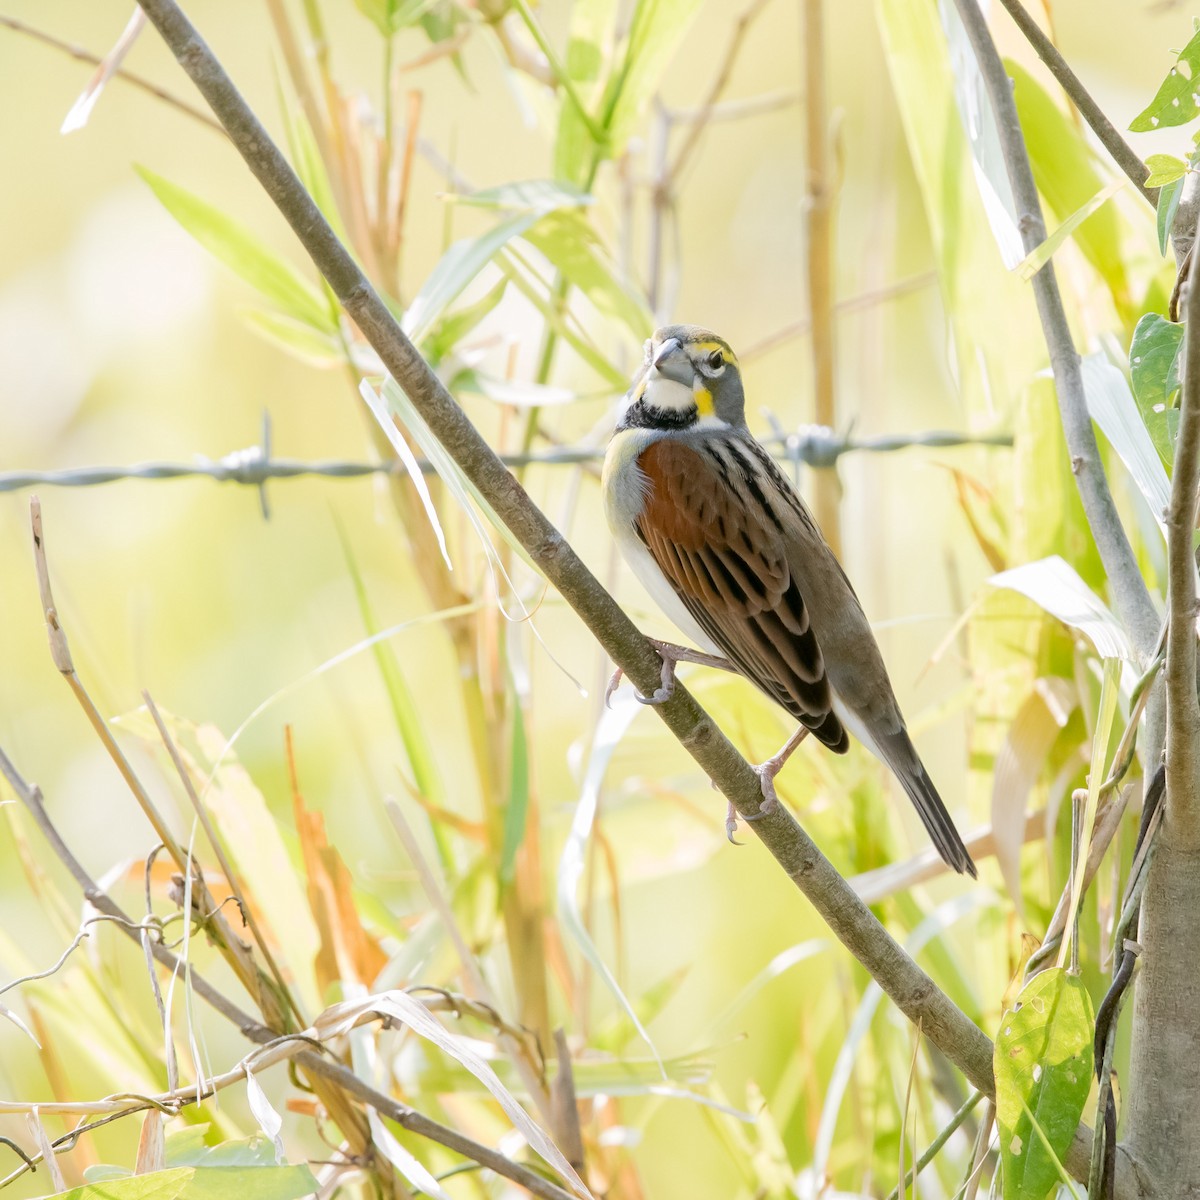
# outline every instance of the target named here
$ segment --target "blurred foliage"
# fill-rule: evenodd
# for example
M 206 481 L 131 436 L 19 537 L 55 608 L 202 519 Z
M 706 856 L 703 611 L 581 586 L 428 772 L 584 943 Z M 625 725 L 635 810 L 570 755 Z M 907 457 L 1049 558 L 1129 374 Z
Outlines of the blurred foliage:
M 544 1102 L 564 1029 L 589 1185 L 609 1197 L 884 1195 L 969 1096 L 945 1060 L 898 1017 L 755 847 L 731 851 L 720 837 L 720 803 L 654 719 L 622 695 L 611 713 L 601 705 L 606 664 L 516 551 L 393 384 L 376 391 L 380 365 L 210 131 L 110 81 L 85 131 L 47 151 L 78 69 L 8 32 L 0 47 L 19 178 L 3 201 L 7 229 L 28 228 L 0 294 L 0 453 L 13 468 L 229 450 L 267 399 L 294 453 L 398 460 L 385 485 L 272 484 L 273 520 L 257 524 L 249 498 L 196 485 L 126 484 L 97 493 L 45 496 L 53 572 L 82 673 L 180 843 L 192 847 L 215 901 L 253 920 L 242 932 L 278 963 L 297 1021 L 396 988 L 387 1023 L 347 1032 L 326 1013 L 330 1039 L 376 1087 L 490 1146 L 523 1122 L 504 1098 L 515 1093 L 561 1143 L 569 1125 Z M 957 28 L 923 0 L 883 0 L 830 13 L 831 100 L 842 107 L 838 258 L 840 415 L 863 430 L 1011 430 L 1013 448 L 842 462 L 848 569 L 875 618 L 912 728 L 963 830 L 983 829 L 980 886 L 940 876 L 884 770 L 857 748 L 840 760 L 806 747 L 778 784 L 839 870 L 855 878 L 890 931 L 997 1042 L 1000 1151 L 983 1156 L 987 1178 L 1021 1146 L 1042 1148 L 1004 1174 L 1005 1198 L 1045 1196 L 1079 1113 L 1089 1118 L 1091 995 L 1102 995 L 1132 835 L 1124 826 L 1081 906 L 1080 976 L 1048 970 L 1018 994 L 1026 930 L 1041 938 L 1071 877 L 1071 795 L 1130 708 L 1133 669 L 1096 737 L 1105 660 L 1121 634 L 1073 481 L 1027 276 L 1003 266 L 955 86 L 965 68 Z M 469 414 L 504 452 L 604 442 L 615 401 L 656 319 L 702 320 L 743 348 L 752 413 L 794 427 L 810 412 L 806 344 L 796 327 L 803 191 L 794 10 L 761 4 L 735 59 L 737 8 L 699 1 L 270 0 L 260 9 L 195 13 L 326 215 Z M 1005 43 L 1037 183 L 1060 236 L 1050 244 L 1079 346 L 1108 371 L 1105 462 L 1152 587 L 1162 592 L 1163 555 L 1142 439 L 1160 471 L 1172 461 L 1179 333 L 1164 316 L 1174 274 L 1160 256 L 1187 160 L 1159 155 L 1160 220 L 1114 180 L 1063 97 L 1022 45 Z M 77 717 L 42 647 L 22 500 L 0 507 L 0 743 L 43 788 L 59 830 L 111 892 L 172 939 L 185 937 L 173 867 L 146 857 L 155 840 Z M 66 1187 L 107 1179 L 105 1196 L 292 1196 L 311 1186 L 305 1167 L 278 1165 L 274 1143 L 344 1195 L 407 1194 L 378 1162 L 329 1167 L 349 1135 L 327 1103 L 278 1069 L 178 1112 L 153 1167 L 135 1118 L 93 1129 L 58 1159 Z M 10 992 L 0 1013 L 5 1100 L 162 1093 L 174 1076 L 139 947 L 99 924 L 56 972 Z M 77 935 L 80 899 L 21 807 L 5 803 L 0 964 L 12 979 L 42 971 Z M 612 563 L 590 469 L 532 465 L 521 480 L 640 620 L 649 607 Z M 181 1086 L 221 1073 L 247 1053 L 237 1032 L 203 1009 L 185 974 L 164 980 Z M 450 1152 L 376 1118 L 374 1145 L 413 1185 L 462 1197 L 512 1194 Z M 750 758 L 764 758 L 787 734 L 784 718 L 741 681 L 694 670 L 687 682 Z M 981 1117 L 970 1112 L 922 1177 L 922 1195 L 951 1194 L 968 1172 Z M 113 42 L 122 6 L 52 14 L 64 38 Z M 198 924 L 176 947 L 199 972 L 251 1005 Z M 1102 42 L 1100 65 L 1126 110 L 1139 56 Z M 1171 43 L 1163 22 L 1113 6 L 1110 17 L 1151 48 Z M 183 87 L 151 33 L 126 64 Z M 1105 25 L 1091 4 L 1061 4 L 1063 42 Z M 144 686 L 164 707 L 182 778 L 137 695 Z M 1139 122 L 1158 128 L 1179 88 L 1173 74 Z M 359 394 L 362 377 L 400 425 L 384 430 Z M 196 823 L 183 777 L 206 809 L 225 864 Z M 30 1126 L 0 1108 L 0 1134 L 31 1146 Z M 132 189 L 127 159 L 180 230 Z M 43 1115 L 38 1137 L 65 1135 L 73 1118 Z M 11 1184 L 13 1197 L 46 1192 L 41 1174 Z M 1016 1043 L 1039 1057 L 1001 1070 Z M 39 28 L 52 15 L 30 2 L 21 17 Z M 438 467 L 428 486 L 412 465 L 419 454 Z M 672 157 L 698 131 L 696 154 Z

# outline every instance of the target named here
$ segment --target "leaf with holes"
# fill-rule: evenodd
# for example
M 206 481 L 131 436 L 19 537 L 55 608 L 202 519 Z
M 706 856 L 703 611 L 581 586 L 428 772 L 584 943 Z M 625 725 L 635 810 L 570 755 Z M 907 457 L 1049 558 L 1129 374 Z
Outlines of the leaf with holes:
M 1093 1014 L 1090 997 L 1080 978 L 1058 967 L 1038 974 L 1022 990 L 1012 1008 L 1004 1014 L 995 1045 L 994 1064 L 1004 1200 L 1043 1200 L 1060 1177 L 1059 1165 L 1072 1140 L 1091 1087 Z M 1046 1140 L 1034 1128 L 1035 1120 Z
M 1156 449 L 1168 469 L 1173 461 L 1179 414 L 1173 403 L 1180 389 L 1179 356 L 1183 338 L 1183 326 L 1168 321 L 1158 314 L 1148 313 L 1140 319 L 1135 329 L 1129 352 L 1131 381 L 1136 404 Z
M 1200 33 L 1196 33 L 1179 54 L 1178 60 L 1158 90 L 1151 104 L 1136 117 L 1129 127 L 1132 132 L 1145 132 L 1160 128 L 1173 127 L 1187 124 L 1200 113 L 1197 101 L 1197 78 L 1200 74 Z

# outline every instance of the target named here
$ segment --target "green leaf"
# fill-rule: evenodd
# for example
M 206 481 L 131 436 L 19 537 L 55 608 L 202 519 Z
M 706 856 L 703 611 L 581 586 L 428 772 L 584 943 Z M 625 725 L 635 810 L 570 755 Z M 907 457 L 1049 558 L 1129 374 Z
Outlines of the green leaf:
M 1178 361 L 1184 333 L 1183 325 L 1171 323 L 1156 313 L 1148 313 L 1140 319 L 1135 329 L 1129 352 L 1130 369 L 1133 393 L 1138 409 L 1158 453 L 1168 468 L 1173 464 L 1174 446 L 1179 414 L 1174 404 L 1180 388 Z
M 617 16 L 617 0 L 577 0 L 572 4 L 567 52 L 564 65 L 579 97 L 595 111 L 595 103 L 603 89 L 603 80 L 610 56 L 611 39 Z M 588 174 L 590 154 L 594 147 L 592 135 L 576 106 L 564 100 L 561 104 L 554 150 L 554 172 L 556 179 L 581 183 Z
M 388 37 L 409 25 L 416 23 L 434 4 L 437 0 L 354 0 L 358 9 L 373 22 L 383 37 Z
M 333 335 L 316 329 L 308 323 L 268 309 L 243 308 L 239 315 L 253 331 L 301 361 L 318 368 L 328 368 L 340 365 L 346 360 L 342 343 Z
M 1005 59 L 1005 69 L 1013 80 L 1014 96 L 1038 188 L 1053 213 L 1064 226 L 1071 222 L 1076 245 L 1104 280 L 1123 319 L 1132 323 L 1134 314 L 1126 265 L 1125 237 L 1117 206 L 1102 207 L 1111 178 L 1097 171 L 1095 155 L 1076 122 L 1069 117 L 1045 88 L 1016 62 Z
M 547 180 L 516 181 L 469 193 L 456 193 L 446 197 L 447 202 L 470 206 L 526 212 L 536 212 L 540 217 L 558 209 L 592 204 L 594 199 L 591 194 L 569 184 Z
M 393 717 L 405 749 L 417 791 L 427 802 L 439 807 L 445 807 L 446 798 L 432 748 L 420 719 L 420 709 L 404 676 L 394 650 L 387 641 L 377 641 L 372 648 L 377 668 L 387 694 Z M 373 638 L 380 628 L 375 616 L 368 592 L 349 539 L 339 522 L 337 529 L 344 557 L 355 595 L 363 628 Z M 440 824 L 431 819 L 430 825 L 443 869 L 448 869 L 452 857 L 445 833 Z
M 1125 186 L 1126 180 L 1119 178 L 1097 193 L 1059 225 L 1046 239 L 1037 246 L 1017 265 L 1016 272 L 1020 278 L 1029 281 L 1076 230 L 1118 191 Z
M 289 315 L 324 332 L 336 332 L 336 324 L 329 304 L 320 290 L 306 279 L 290 264 L 270 251 L 247 229 L 190 192 L 139 166 L 135 168 L 167 210 L 186 231 L 207 250 L 263 295 L 279 306 Z
M 662 76 L 701 6 L 702 0 L 638 0 L 631 19 L 629 36 L 622 65 L 610 80 L 605 99 L 605 118 L 602 123 L 609 133 L 608 154 L 617 157 L 635 128 L 643 110 L 659 86 Z
M 557 211 L 546 216 L 524 234 L 524 238 L 547 258 L 570 284 L 579 289 L 602 314 L 618 319 L 631 331 L 635 339 L 642 340 L 653 330 L 653 317 L 646 302 L 627 289 L 617 276 L 616 270 L 586 218 L 579 211 Z
M 1160 128 L 1173 127 L 1187 124 L 1200 112 L 1196 98 L 1197 78 L 1200 74 L 1200 33 L 1196 33 L 1181 51 L 1176 63 L 1160 87 L 1150 105 L 1137 116 L 1128 128 L 1135 132 L 1145 132 Z
M 1187 164 L 1182 160 L 1172 155 L 1160 154 L 1151 155 L 1144 161 L 1151 174 L 1145 181 L 1145 187 L 1159 187 L 1182 178 L 1187 170 Z
M 524 233 L 541 215 L 536 211 L 526 211 L 501 222 L 486 233 L 474 238 L 460 240 L 449 247 L 432 271 L 404 314 L 402 325 L 405 332 L 414 343 L 421 344 L 430 334 L 440 316 L 492 259 L 511 239 Z
M 499 876 L 502 884 L 507 885 L 513 881 L 516 855 L 524 839 L 529 805 L 529 757 L 524 715 L 520 698 L 514 688 L 510 692 L 510 703 L 512 714 L 512 736 L 510 752 L 510 774 L 508 802 L 504 812 L 503 836 Z
M 1185 177 L 1181 177 L 1173 182 L 1163 185 L 1160 190 L 1157 207 L 1157 231 L 1160 254 L 1165 255 L 1176 212 L 1182 192 Z
M 498 306 L 506 291 L 508 284 L 507 278 L 502 278 L 477 301 L 441 318 L 426 337 L 425 351 L 435 366 L 488 315 Z
M 56 1194 L 46 1200 L 173 1200 L 184 1195 L 196 1172 L 194 1168 L 183 1167 L 89 1184 Z
M 300 1200 L 315 1193 L 318 1185 L 307 1165 L 272 1166 L 266 1167 L 224 1167 L 196 1168 L 192 1179 L 182 1194 L 181 1200 L 230 1200 L 233 1196 L 240 1200 Z
M 1071 1143 L 1090 1090 L 1093 1059 L 1092 1045 L 1093 1019 L 1091 1000 L 1080 978 L 1056 967 L 1040 973 L 1023 988 L 1012 1009 L 1004 1014 L 995 1045 L 994 1064 L 1004 1200 L 1043 1200 L 1060 1178 L 1059 1164 Z M 1046 1137 L 1045 1144 L 1033 1126 L 1034 1119 Z

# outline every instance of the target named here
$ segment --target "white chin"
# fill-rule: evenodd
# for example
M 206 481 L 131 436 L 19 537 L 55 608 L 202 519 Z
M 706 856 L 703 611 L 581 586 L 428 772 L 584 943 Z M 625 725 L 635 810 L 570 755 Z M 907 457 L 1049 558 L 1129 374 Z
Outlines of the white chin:
M 660 375 L 652 374 L 647 383 L 643 398 L 646 405 L 661 409 L 685 411 L 696 404 L 691 388 L 677 381 Z

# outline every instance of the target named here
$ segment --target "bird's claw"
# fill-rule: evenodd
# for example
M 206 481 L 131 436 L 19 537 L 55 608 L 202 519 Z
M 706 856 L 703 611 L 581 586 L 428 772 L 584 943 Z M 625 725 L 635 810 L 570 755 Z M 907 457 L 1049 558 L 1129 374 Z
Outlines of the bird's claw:
M 618 666 L 611 676 L 606 689 L 604 699 L 605 707 L 611 709 L 611 700 L 618 688 L 623 677 L 623 670 Z
M 649 697 L 635 690 L 634 697 L 641 705 L 656 706 L 664 704 L 673 696 L 676 684 L 675 669 L 676 659 L 663 648 L 667 644 L 654 642 L 662 660 L 662 666 L 660 674 L 660 685 Z M 605 695 L 605 707 L 611 707 L 611 698 L 616 691 L 624 674 L 619 666 L 610 678 Z
M 727 838 L 731 845 L 740 846 L 745 844 L 736 839 L 735 835 L 738 825 L 738 814 L 731 800 L 727 807 L 727 812 L 725 822 L 725 829 Z

